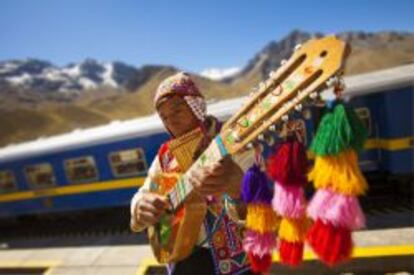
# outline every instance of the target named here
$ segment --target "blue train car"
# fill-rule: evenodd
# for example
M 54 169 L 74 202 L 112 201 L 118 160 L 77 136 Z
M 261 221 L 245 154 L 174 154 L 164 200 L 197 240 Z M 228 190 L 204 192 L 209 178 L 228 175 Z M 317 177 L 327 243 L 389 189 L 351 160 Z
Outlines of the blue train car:
M 82 130 L 77 130 L 66 134 L 10 146 L 0 149 L 0 217 L 14 217 L 30 214 L 54 213 L 64 211 L 108 208 L 120 206 L 127 206 L 132 195 L 144 181 L 148 167 L 155 155 L 159 146 L 168 136 L 157 116 L 151 116 L 127 121 L 116 121 L 103 126 Z M 370 136 L 366 146 L 366 150 L 361 157 L 361 165 L 364 171 L 384 171 L 396 175 L 413 175 L 413 118 L 414 64 L 388 70 L 345 78 L 348 88 L 344 98 L 353 106 L 368 128 Z M 246 98 L 238 98 L 209 104 L 209 112 L 222 120 L 226 120 L 239 109 Z M 295 122 L 302 126 L 304 142 L 309 144 L 314 133 L 316 126 L 313 112 L 308 112 Z M 326 95 L 329 99 L 329 90 Z
M 70 133 L 15 145 L 11 145 L 0 150 L 0 217 L 13 217 L 25 214 L 39 214 L 63 211 L 105 208 L 128 205 L 130 199 L 145 179 L 147 170 L 159 147 L 168 137 L 158 117 L 153 116 L 125 121 L 116 121 L 104 126 L 81 130 L 76 130 Z M 244 100 L 240 98 L 235 100 L 226 101 L 213 104 L 210 108 L 219 119 L 223 120 L 236 111 Z
M 361 157 L 361 164 L 365 171 L 379 171 L 390 175 L 401 176 L 409 176 L 413 174 L 414 168 L 414 164 L 413 160 L 414 154 L 414 112 L 413 108 L 414 104 L 414 65 L 408 65 L 372 74 L 368 74 L 356 76 L 350 79 L 346 97 L 349 104 L 355 108 L 358 114 L 365 124 L 369 133 L 369 138 L 365 146 L 365 151 Z

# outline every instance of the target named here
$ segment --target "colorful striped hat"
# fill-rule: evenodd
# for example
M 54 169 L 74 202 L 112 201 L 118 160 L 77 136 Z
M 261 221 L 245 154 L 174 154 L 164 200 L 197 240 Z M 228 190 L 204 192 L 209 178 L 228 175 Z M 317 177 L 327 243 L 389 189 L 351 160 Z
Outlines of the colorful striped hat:
M 198 88 L 188 73 L 180 72 L 176 74 L 165 79 L 159 86 L 156 92 L 154 99 L 154 103 L 156 108 L 158 108 L 163 99 L 170 96 L 177 95 L 182 96 L 188 105 L 196 116 L 200 121 L 204 121 L 206 116 L 206 105 L 205 100 L 203 96 L 200 92 Z

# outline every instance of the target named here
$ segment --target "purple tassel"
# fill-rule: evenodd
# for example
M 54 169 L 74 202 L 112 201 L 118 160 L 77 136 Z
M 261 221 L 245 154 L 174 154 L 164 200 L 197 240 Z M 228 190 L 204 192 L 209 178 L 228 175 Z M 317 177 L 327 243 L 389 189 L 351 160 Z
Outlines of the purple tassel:
M 255 164 L 247 170 L 244 176 L 242 184 L 242 190 L 241 197 L 245 203 L 254 203 L 259 202 L 267 204 L 271 203 L 273 195 L 267 180 L 267 177 L 265 173 L 261 171 L 260 167 L 256 164 Z

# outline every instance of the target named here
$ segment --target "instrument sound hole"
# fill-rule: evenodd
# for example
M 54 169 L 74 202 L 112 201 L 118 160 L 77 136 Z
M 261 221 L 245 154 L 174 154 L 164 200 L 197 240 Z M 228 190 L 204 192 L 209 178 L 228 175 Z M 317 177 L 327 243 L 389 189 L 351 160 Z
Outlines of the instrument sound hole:
M 320 57 L 325 57 L 327 55 L 327 51 L 325 50 L 320 53 Z

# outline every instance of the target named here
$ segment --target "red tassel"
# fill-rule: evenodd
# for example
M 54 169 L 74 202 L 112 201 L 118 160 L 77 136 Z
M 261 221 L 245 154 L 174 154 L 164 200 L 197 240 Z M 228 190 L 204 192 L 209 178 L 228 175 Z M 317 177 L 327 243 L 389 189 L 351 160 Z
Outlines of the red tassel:
M 269 271 L 270 268 L 272 263 L 272 258 L 271 254 L 266 254 L 262 256 L 256 255 L 250 252 L 248 252 L 247 255 L 252 268 L 253 272 L 258 272 L 258 273 L 262 272 L 266 272 Z
M 351 231 L 345 228 L 341 227 L 335 227 L 329 223 L 325 223 L 318 219 L 311 228 L 308 232 L 307 236 L 307 240 L 309 244 L 322 261 L 328 265 L 332 266 L 339 263 L 350 259 L 352 253 L 353 245 L 351 237 Z
M 269 175 L 273 180 L 283 184 L 289 185 L 296 184 L 302 185 L 306 184 L 307 180 L 305 175 L 307 172 L 308 165 L 306 152 L 303 144 L 297 141 L 286 141 L 279 146 L 275 154 L 269 157 L 267 171 Z
M 303 258 L 304 244 L 303 242 L 288 242 L 284 240 L 280 240 L 279 243 L 279 250 L 280 260 L 282 264 L 285 264 L 294 267 L 298 266 L 302 261 Z

